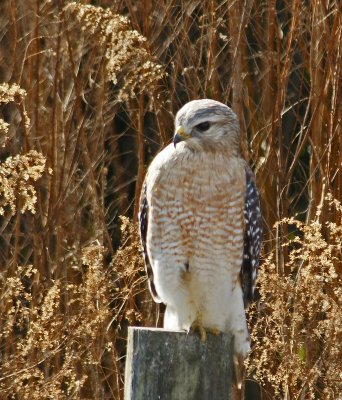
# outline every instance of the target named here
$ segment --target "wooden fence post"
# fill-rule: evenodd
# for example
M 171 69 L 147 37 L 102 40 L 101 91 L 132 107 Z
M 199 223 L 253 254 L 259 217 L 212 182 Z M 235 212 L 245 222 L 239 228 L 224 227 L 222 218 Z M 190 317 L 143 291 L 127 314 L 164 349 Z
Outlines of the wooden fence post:
M 125 400 L 232 400 L 233 352 L 233 340 L 231 334 L 222 334 L 218 336 L 208 335 L 206 344 L 202 344 L 197 334 L 189 335 L 185 332 L 169 331 L 163 329 L 130 327 L 128 333 L 128 340 L 125 379 Z

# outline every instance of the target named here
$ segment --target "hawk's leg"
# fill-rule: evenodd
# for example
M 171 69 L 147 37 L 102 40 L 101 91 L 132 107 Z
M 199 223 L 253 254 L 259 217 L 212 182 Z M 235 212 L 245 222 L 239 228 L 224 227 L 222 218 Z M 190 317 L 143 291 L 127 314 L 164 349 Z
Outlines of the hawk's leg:
M 207 333 L 210 333 L 216 336 L 219 336 L 221 332 L 221 331 L 215 328 L 204 328 L 203 325 L 199 319 L 196 319 L 191 325 L 189 329 L 189 333 L 192 334 L 197 331 L 199 333 L 200 339 L 202 343 L 205 343 L 207 339 Z

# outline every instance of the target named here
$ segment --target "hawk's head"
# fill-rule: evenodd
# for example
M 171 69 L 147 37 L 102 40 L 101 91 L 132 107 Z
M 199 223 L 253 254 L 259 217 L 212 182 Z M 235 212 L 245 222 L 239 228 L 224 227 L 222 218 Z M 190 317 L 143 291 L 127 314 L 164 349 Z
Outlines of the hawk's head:
M 192 100 L 184 105 L 177 113 L 175 121 L 175 134 L 173 140 L 174 145 L 182 141 L 186 141 L 193 148 L 206 146 L 210 148 L 215 148 L 219 145 L 230 146 L 237 149 L 239 144 L 239 123 L 236 114 L 227 106 L 217 101 L 209 99 Z

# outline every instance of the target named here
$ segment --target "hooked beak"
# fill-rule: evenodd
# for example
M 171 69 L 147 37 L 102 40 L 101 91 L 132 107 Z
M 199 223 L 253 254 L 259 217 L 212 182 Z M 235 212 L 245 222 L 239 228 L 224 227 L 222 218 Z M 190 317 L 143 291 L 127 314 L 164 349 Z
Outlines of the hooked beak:
M 176 132 L 173 138 L 173 142 L 175 149 L 177 144 L 178 143 L 187 139 L 191 136 L 185 132 L 183 127 L 182 126 L 178 126 L 176 129 Z
M 177 144 L 178 143 L 184 140 L 178 133 L 176 133 L 173 138 L 173 142 L 175 149 Z

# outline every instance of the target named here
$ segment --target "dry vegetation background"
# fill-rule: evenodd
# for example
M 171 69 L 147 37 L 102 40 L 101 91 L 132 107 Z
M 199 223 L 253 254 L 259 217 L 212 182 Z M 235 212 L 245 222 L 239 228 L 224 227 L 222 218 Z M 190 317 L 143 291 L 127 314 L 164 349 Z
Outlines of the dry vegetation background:
M 189 99 L 211 97 L 230 105 L 239 116 L 242 130 L 241 149 L 255 171 L 262 198 L 264 221 L 263 259 L 259 282 L 260 302 L 249 311 L 253 351 L 248 363 L 249 377 L 262 385 L 262 399 L 337 399 L 342 397 L 342 286 L 341 239 L 342 140 L 341 129 L 342 107 L 342 10 L 339 1 L 167 0 L 126 0 L 71 3 L 63 0 L 2 0 L 0 4 L 0 385 L 0 399 L 122 399 L 125 340 L 128 324 L 153 325 L 162 321 L 147 291 L 136 226 L 129 221 L 137 215 L 137 201 L 147 165 L 158 150 L 169 142 L 173 132 L 173 114 Z

